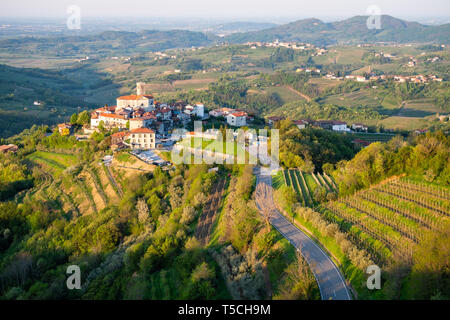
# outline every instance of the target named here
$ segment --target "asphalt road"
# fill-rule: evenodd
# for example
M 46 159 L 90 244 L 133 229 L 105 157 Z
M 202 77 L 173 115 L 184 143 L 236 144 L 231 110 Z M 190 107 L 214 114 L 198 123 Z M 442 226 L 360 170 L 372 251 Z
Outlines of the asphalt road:
M 322 300 L 351 300 L 351 296 L 345 282 L 343 277 L 336 266 L 327 254 L 310 238 L 306 234 L 291 223 L 277 210 L 273 201 L 273 197 L 272 178 L 269 170 L 260 167 L 256 169 L 257 182 L 256 193 L 256 204 L 263 215 L 270 215 L 270 223 L 294 246 L 299 250 L 308 263 L 318 283 Z

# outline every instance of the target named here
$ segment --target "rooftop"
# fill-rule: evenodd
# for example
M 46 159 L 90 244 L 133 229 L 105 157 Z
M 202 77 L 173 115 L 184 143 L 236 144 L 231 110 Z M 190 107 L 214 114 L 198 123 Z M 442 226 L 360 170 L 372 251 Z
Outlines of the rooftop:
M 131 129 L 130 133 L 154 133 L 154 131 L 150 129 L 146 128 L 137 128 L 132 130 Z
M 153 96 L 149 95 L 129 95 L 127 96 L 123 96 L 116 98 L 119 100 L 136 100 L 149 99 L 153 99 Z

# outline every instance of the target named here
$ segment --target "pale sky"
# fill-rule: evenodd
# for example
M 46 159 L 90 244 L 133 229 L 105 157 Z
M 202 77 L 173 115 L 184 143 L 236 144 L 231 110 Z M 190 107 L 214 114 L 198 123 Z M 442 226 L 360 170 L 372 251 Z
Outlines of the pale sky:
M 71 5 L 79 6 L 84 17 L 130 17 L 134 16 L 141 17 L 204 17 L 211 18 L 215 17 L 222 18 L 260 18 L 283 17 L 350 17 L 356 15 L 365 15 L 367 8 L 371 5 L 377 5 L 383 14 L 388 14 L 399 18 L 418 17 L 450 17 L 450 0 L 319 0 L 184 0 L 0 0 L 0 16 L 9 18 L 16 17 L 30 17 L 41 18 L 45 17 L 62 18 L 67 16 L 66 9 Z

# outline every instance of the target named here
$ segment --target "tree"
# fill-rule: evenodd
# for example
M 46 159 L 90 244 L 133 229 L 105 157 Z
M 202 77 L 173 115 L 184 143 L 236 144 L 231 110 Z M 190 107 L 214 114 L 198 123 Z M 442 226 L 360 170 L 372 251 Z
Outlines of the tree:
M 70 123 L 73 125 L 77 124 L 78 120 L 78 116 L 77 113 L 76 113 L 72 114 L 72 115 L 70 119 Z
M 88 112 L 89 111 L 84 110 L 78 115 L 78 119 L 77 123 L 80 125 L 84 125 L 89 123 L 90 121 L 90 116 Z

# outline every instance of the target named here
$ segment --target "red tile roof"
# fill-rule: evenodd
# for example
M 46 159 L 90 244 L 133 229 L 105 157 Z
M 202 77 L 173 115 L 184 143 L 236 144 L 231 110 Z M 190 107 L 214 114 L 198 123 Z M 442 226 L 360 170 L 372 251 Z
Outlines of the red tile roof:
M 3 152 L 12 151 L 16 151 L 18 150 L 18 146 L 13 144 L 8 144 L 10 145 L 1 145 L 0 147 L 0 151 Z
M 137 128 L 132 130 L 131 129 L 130 133 L 154 133 L 154 131 L 150 129 L 146 128 Z
M 104 107 L 97 108 L 95 111 L 99 113 L 104 112 L 102 111 L 107 111 L 114 112 L 117 107 L 118 106 L 109 106 L 105 105 Z
M 113 134 L 112 133 L 112 137 L 119 138 L 124 137 L 130 134 L 130 132 L 126 131 L 120 131 L 122 132 L 117 132 Z
M 230 114 L 236 117 L 245 117 L 248 115 L 246 114 L 248 113 L 244 112 L 240 111 L 242 112 L 235 112 Z
M 112 114 L 111 114 L 104 113 L 100 114 L 100 116 L 110 118 L 124 119 L 126 118 L 122 115 Z
M 149 95 L 130 95 L 126 96 L 122 96 L 117 98 L 119 100 L 142 100 L 143 98 L 152 99 L 153 99 L 153 96 Z

